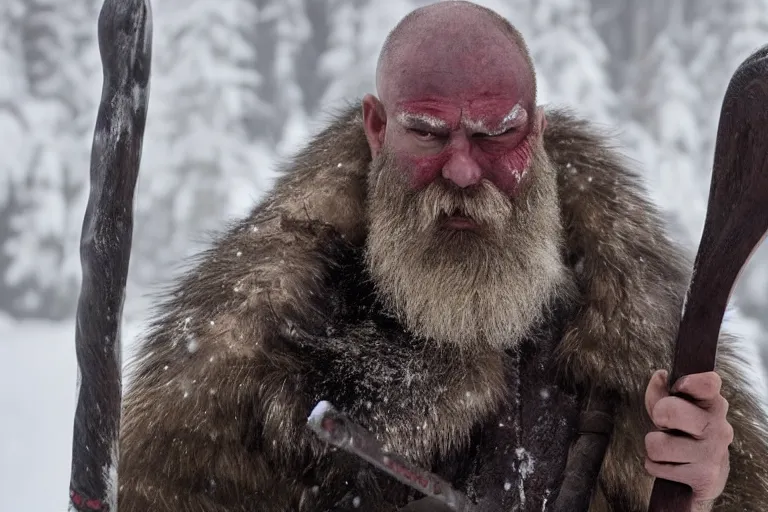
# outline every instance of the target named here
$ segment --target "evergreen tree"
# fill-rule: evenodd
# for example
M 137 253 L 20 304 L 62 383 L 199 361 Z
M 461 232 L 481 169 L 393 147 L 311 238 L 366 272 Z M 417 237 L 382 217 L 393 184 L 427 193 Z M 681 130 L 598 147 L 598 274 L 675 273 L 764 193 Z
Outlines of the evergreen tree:
M 247 116 L 267 103 L 259 103 L 256 91 L 265 78 L 256 74 L 252 68 L 255 51 L 249 40 L 249 34 L 257 24 L 260 13 L 253 1 L 247 0 L 224 0 L 217 2 L 202 0 L 175 0 L 157 3 L 154 9 L 154 50 L 149 110 L 137 198 L 135 236 L 130 279 L 133 285 L 154 287 L 168 282 L 167 273 L 200 247 L 195 242 L 208 242 L 206 233 L 220 229 L 227 218 L 247 209 L 258 185 L 263 162 L 271 152 L 267 148 L 271 141 L 255 139 L 246 126 Z
M 24 6 L 22 0 L 10 0 L 0 5 L 0 68 L 3 72 L 4 79 L 0 81 L 0 132 L 6 146 L 15 150 L 5 152 L 0 160 L 0 311 L 11 311 L 19 290 L 10 289 L 7 283 L 7 270 L 15 258 L 4 246 L 5 242 L 12 237 L 11 219 L 19 210 L 17 194 L 24 179 L 24 173 L 32 156 L 28 142 L 29 127 L 23 111 L 23 106 L 27 100 L 27 89 L 23 74 L 23 43 L 19 23 L 24 13 Z
M 610 55 L 590 21 L 590 0 L 559 0 L 550 2 L 533 2 L 530 14 L 530 25 L 526 28 L 530 49 L 541 78 L 540 93 L 542 101 L 566 105 L 578 114 L 598 123 L 614 126 L 617 119 L 617 97 L 611 85 L 607 67 Z M 510 8 L 508 18 L 514 21 L 516 13 L 520 11 L 519 7 Z
M 642 169 L 653 198 L 672 222 L 675 237 L 691 248 L 700 236 L 706 210 L 709 182 L 702 171 L 698 157 L 704 148 L 705 135 L 700 122 L 700 106 L 703 100 L 702 93 L 690 73 L 692 51 L 697 45 L 696 32 L 685 24 L 680 11 L 673 10 L 669 19 L 670 28 L 658 34 L 652 42 L 643 59 L 636 62 L 623 93 L 624 104 L 631 106 L 630 119 L 640 124 L 645 129 L 629 133 L 627 140 L 634 145 L 635 152 L 642 160 Z M 644 137 L 649 137 L 653 143 L 649 144 Z
M 367 85 L 365 74 L 369 72 L 371 45 L 365 46 L 366 42 L 361 39 L 370 33 L 364 32 L 363 25 L 367 11 L 372 6 L 371 2 L 348 0 L 327 0 L 323 16 L 310 15 L 314 27 L 319 19 L 323 20 L 323 26 L 327 28 L 325 34 L 325 44 L 322 52 L 318 52 L 316 59 L 316 75 L 324 84 L 317 106 L 310 111 L 316 119 L 318 116 L 324 120 L 327 113 L 356 99 L 366 92 L 373 92 Z
M 385 39 L 392 28 L 410 11 L 426 3 L 433 3 L 419 0 L 391 0 L 386 3 L 386 7 L 374 0 L 365 2 L 356 13 L 351 13 L 349 17 L 355 21 L 351 24 L 356 28 L 354 34 L 339 34 L 335 48 L 336 55 L 346 55 L 344 62 L 350 62 L 350 66 L 337 65 L 332 72 L 337 79 L 330 90 L 338 102 L 349 100 L 359 101 L 365 93 L 377 94 L 375 80 L 375 75 L 378 57 Z M 354 37 L 355 42 L 352 48 L 345 47 L 345 41 Z M 347 30 L 346 20 L 342 19 L 339 24 L 339 30 Z
M 61 318 L 74 312 L 72 298 L 79 284 L 80 269 L 78 243 L 87 192 L 89 157 L 95 108 L 99 96 L 98 59 L 94 44 L 94 27 L 88 20 L 95 19 L 94 4 L 84 0 L 63 5 L 53 0 L 30 0 L 14 13 L 15 25 L 9 33 L 17 34 L 16 47 L 21 49 L 10 68 L 13 72 L 15 119 L 23 125 L 23 141 L 19 144 L 12 177 L 22 171 L 23 179 L 13 179 L 14 207 L 9 213 L 4 249 L 10 260 L 3 276 L 3 284 L 14 298 L 11 310 L 14 314 Z M 21 93 L 21 82 L 27 93 Z
M 24 16 L 25 8 L 22 0 L 9 0 L 0 4 L 0 68 L 3 74 L 3 80 L 0 80 L 0 132 L 3 136 L 5 147 L 15 148 L 15 151 L 7 151 L 0 160 L 0 208 L 6 207 L 10 201 L 13 188 L 22 180 L 29 156 L 26 142 L 28 127 L 23 110 L 23 106 L 27 100 L 27 89 L 24 77 L 24 52 L 22 34 L 18 23 Z
M 730 79 L 739 64 L 756 49 L 768 41 L 767 4 L 757 0 L 686 0 L 650 4 L 625 2 L 624 7 L 640 14 L 635 19 L 651 20 L 651 23 L 633 23 L 629 20 L 612 24 L 611 30 L 601 29 L 612 39 L 613 62 L 622 61 L 618 53 L 622 48 L 629 57 L 622 71 L 622 105 L 628 106 L 629 118 L 637 123 L 625 138 L 633 147 L 634 153 L 641 161 L 655 198 L 673 222 L 674 235 L 693 251 L 699 242 L 707 205 L 716 136 L 723 98 Z M 768 331 L 764 313 L 768 300 L 768 258 L 764 249 L 757 253 L 743 274 L 735 290 L 735 301 L 741 309 L 763 323 L 764 332 Z M 608 10 L 605 0 L 592 0 Z M 763 335 L 763 344 L 767 346 L 768 339 Z

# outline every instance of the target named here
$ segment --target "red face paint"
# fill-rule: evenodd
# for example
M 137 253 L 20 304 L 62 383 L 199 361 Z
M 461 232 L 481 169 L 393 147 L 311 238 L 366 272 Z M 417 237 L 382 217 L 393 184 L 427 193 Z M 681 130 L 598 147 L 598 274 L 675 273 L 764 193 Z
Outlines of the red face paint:
M 531 132 L 532 116 L 511 100 L 485 100 L 465 101 L 462 106 L 453 101 L 431 99 L 427 101 L 403 103 L 395 117 L 396 126 L 388 132 L 389 144 L 409 171 L 409 180 L 413 189 L 421 189 L 441 177 L 445 177 L 446 166 L 471 166 L 474 174 L 479 169 L 480 179 L 488 180 L 510 197 L 516 196 L 532 157 L 530 137 L 538 135 Z
M 448 179 L 463 187 L 470 186 L 478 180 L 487 180 L 512 198 L 517 194 L 531 160 L 532 137 L 541 137 L 535 121 L 535 78 L 526 56 L 499 26 L 483 17 L 465 15 L 456 11 L 446 18 L 445 23 L 424 22 L 423 31 L 413 27 L 413 39 L 402 44 L 383 68 L 380 92 L 386 115 L 383 142 L 407 170 L 409 181 L 414 189 L 421 189 L 439 178 Z M 369 133 L 372 139 L 379 134 Z

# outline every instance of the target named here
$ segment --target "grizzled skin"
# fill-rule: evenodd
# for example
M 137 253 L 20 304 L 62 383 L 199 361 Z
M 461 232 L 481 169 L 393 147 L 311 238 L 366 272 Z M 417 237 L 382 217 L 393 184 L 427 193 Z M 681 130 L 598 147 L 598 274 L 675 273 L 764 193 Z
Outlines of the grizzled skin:
M 642 401 L 652 371 L 669 366 L 690 263 L 668 239 L 656 210 L 648 202 L 637 177 L 587 124 L 563 112 L 548 111 L 543 143 L 557 169 L 559 202 L 566 236 L 562 257 L 570 269 L 571 299 L 558 304 L 520 352 L 482 352 L 468 358 L 414 343 L 380 308 L 366 283 L 366 272 L 360 261 L 369 154 L 360 114 L 354 109 L 341 116 L 297 157 L 273 191 L 252 213 L 222 236 L 185 277 L 161 309 L 136 360 L 133 382 L 125 397 L 122 429 L 119 504 L 121 512 L 188 510 L 209 512 L 258 511 L 397 510 L 418 496 L 348 454 L 328 449 L 305 428 L 306 417 L 318 399 L 330 400 L 380 437 L 390 448 L 445 476 L 489 510 L 509 510 L 525 496 L 523 510 L 542 510 L 544 499 L 553 502 L 562 470 L 564 451 L 574 434 L 578 398 L 594 390 L 617 397 L 614 432 L 592 501 L 590 511 L 645 511 L 653 482 L 644 469 L 644 435 L 653 428 Z M 735 436 L 730 448 L 731 475 L 714 511 L 768 510 L 768 421 L 750 385 L 739 370 L 744 364 L 731 337 L 723 336 L 717 362 Z M 487 456 L 502 451 L 510 457 Z

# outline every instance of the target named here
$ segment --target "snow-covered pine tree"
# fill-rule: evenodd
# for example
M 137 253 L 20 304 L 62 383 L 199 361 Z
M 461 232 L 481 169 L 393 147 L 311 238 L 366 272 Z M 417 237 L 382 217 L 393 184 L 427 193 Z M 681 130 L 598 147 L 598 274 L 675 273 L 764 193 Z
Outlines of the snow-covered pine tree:
M 323 57 L 321 70 L 331 78 L 325 99 L 327 105 L 342 106 L 351 101 L 359 101 L 366 92 L 376 94 L 375 73 L 379 53 L 389 31 L 411 10 L 429 2 L 417 0 L 389 0 L 384 7 L 380 2 L 373 1 L 357 2 L 345 0 L 336 0 L 336 7 L 332 18 L 334 26 L 328 51 Z
M 262 78 L 251 68 L 256 56 L 248 34 L 258 28 L 259 10 L 252 0 L 170 0 L 158 3 L 153 7 L 155 47 L 152 85 L 142 165 L 142 176 L 139 181 L 133 257 L 131 267 L 131 283 L 141 288 L 169 282 L 167 273 L 186 257 L 200 248 L 194 242 L 208 242 L 204 233 L 222 228 L 222 223 L 229 215 L 241 213 L 248 206 L 258 183 L 261 154 L 270 154 L 268 140 L 258 139 L 246 129 L 247 118 L 258 106 L 257 91 Z M 249 200 L 244 202 L 238 194 Z
M 610 51 L 612 81 L 621 91 L 622 141 L 630 146 L 632 155 L 640 162 L 653 194 L 673 223 L 673 234 L 693 251 L 699 240 L 708 196 L 717 128 L 723 96 L 733 71 L 752 51 L 768 42 L 768 30 L 765 22 L 768 6 L 760 0 L 682 0 L 675 2 L 660 0 L 628 0 L 618 4 L 609 0 L 592 0 L 592 19 Z M 744 311 L 761 320 L 767 302 L 768 274 L 764 247 L 746 268 L 735 292 L 736 301 Z M 768 328 L 768 321 L 764 321 L 763 332 Z M 681 192 L 686 201 L 680 201 Z
M 305 95 L 298 81 L 297 70 L 299 57 L 312 36 L 312 29 L 307 14 L 306 0 L 251 0 L 257 7 L 257 19 L 247 34 L 247 40 L 255 52 L 255 59 L 252 63 L 252 69 L 258 74 L 259 82 L 257 86 L 258 102 L 252 106 L 247 122 L 249 133 L 254 139 L 266 140 L 281 156 L 294 150 L 293 140 L 303 140 L 307 114 L 304 103 Z
M 368 84 L 366 75 L 369 71 L 371 57 L 367 48 L 363 48 L 361 39 L 364 34 L 362 27 L 364 14 L 371 5 L 370 1 L 338 0 L 328 0 L 322 18 L 327 29 L 323 51 L 317 55 L 315 72 L 324 85 L 317 105 L 310 111 L 315 118 L 319 117 L 317 126 L 321 126 L 321 122 L 326 120 L 329 112 L 359 98 L 366 92 L 373 91 L 366 85 L 361 85 L 361 81 Z M 318 16 L 310 15 L 313 28 L 317 25 Z M 303 80 L 299 83 L 305 84 Z
M 11 312 L 16 315 L 61 318 L 71 315 L 80 273 L 78 242 L 87 189 L 87 173 L 95 107 L 99 97 L 100 79 L 98 55 L 95 46 L 95 4 L 90 0 L 77 0 L 64 5 L 53 0 L 28 0 L 22 4 L 10 2 L 10 19 L 14 24 L 6 34 L 10 34 L 22 60 L 10 65 L 10 83 L 21 100 L 14 99 L 13 118 L 23 126 L 23 139 L 15 146 L 12 176 L 23 173 L 23 180 L 14 180 L 14 207 L 8 218 L 10 233 L 3 246 L 10 261 L 2 277 L 3 285 L 15 298 Z M 20 91 L 22 82 L 27 92 Z
M 610 56 L 604 44 L 591 23 L 589 0 L 560 0 L 555 2 L 535 2 L 531 4 L 529 26 L 521 27 L 528 38 L 530 49 L 540 77 L 540 101 L 569 106 L 578 114 L 584 116 L 597 123 L 614 126 L 617 119 L 617 100 L 607 69 Z M 522 9 L 509 6 L 508 18 L 514 22 L 516 13 Z
M 7 152 L 0 161 L 0 208 L 7 212 L 8 205 L 12 198 L 12 191 L 19 181 L 23 181 L 24 170 L 29 159 L 29 151 L 23 151 L 27 146 L 25 141 L 29 127 L 22 108 L 27 100 L 28 91 L 25 76 L 23 35 L 19 23 L 25 13 L 24 0 L 9 0 L 0 4 L 0 67 L 3 71 L 3 79 L 0 83 L 0 131 L 8 147 L 16 148 L 16 151 Z M 2 247 L 2 238 L 0 238 L 0 247 Z
M 690 20 L 693 6 L 707 4 L 709 0 L 679 0 L 672 2 L 665 0 L 623 0 L 619 2 L 612 0 L 590 0 L 590 17 L 595 30 L 601 38 L 610 56 L 607 63 L 607 68 L 615 90 L 624 90 L 628 77 L 628 71 L 635 67 L 635 62 L 642 59 L 656 37 L 665 28 L 670 9 L 682 9 Z
M 702 172 L 699 156 L 704 149 L 705 134 L 699 118 L 703 98 L 701 89 L 693 78 L 690 68 L 696 51 L 705 41 L 685 16 L 681 4 L 671 5 L 667 13 L 666 27 L 655 35 L 646 51 L 639 54 L 632 67 L 627 69 L 627 77 L 622 95 L 622 104 L 628 107 L 629 119 L 640 124 L 644 129 L 628 133 L 636 155 L 642 162 L 642 169 L 653 198 L 664 211 L 670 213 L 674 236 L 693 250 L 699 239 L 706 211 L 711 167 Z M 712 152 L 708 150 L 708 158 L 711 162 Z M 685 198 L 684 204 L 680 200 L 681 196 Z
M 32 155 L 27 140 L 28 125 L 23 112 L 23 106 L 27 100 L 27 89 L 24 74 L 23 42 L 18 23 L 24 13 L 24 6 L 22 0 L 10 0 L 0 5 L 0 67 L 3 71 L 4 79 L 0 81 L 0 131 L 7 146 L 16 149 L 5 153 L 0 161 L 0 311 L 11 311 L 20 290 L 10 288 L 6 281 L 6 274 L 15 256 L 4 247 L 5 242 L 14 234 L 11 229 L 11 219 L 19 210 L 17 194 L 24 181 L 24 174 Z

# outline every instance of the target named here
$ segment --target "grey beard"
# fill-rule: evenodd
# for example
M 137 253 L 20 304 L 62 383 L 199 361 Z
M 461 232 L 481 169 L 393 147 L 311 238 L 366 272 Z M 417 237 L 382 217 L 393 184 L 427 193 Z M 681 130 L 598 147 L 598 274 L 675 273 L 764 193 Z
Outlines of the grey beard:
M 543 317 L 549 307 L 558 296 L 572 291 L 561 255 L 562 238 L 555 172 L 542 149 L 536 151 L 529 170 L 530 181 L 518 198 L 511 200 L 488 181 L 469 191 L 457 190 L 437 180 L 421 191 L 409 191 L 402 177 L 408 175 L 398 168 L 392 155 L 385 151 L 373 161 L 370 175 L 368 215 L 369 231 L 366 247 L 366 262 L 379 296 L 409 331 L 420 337 L 470 350 L 483 347 L 502 349 L 516 346 Z M 451 214 L 455 209 L 470 217 L 481 225 L 478 231 L 444 230 L 439 224 L 442 215 Z

